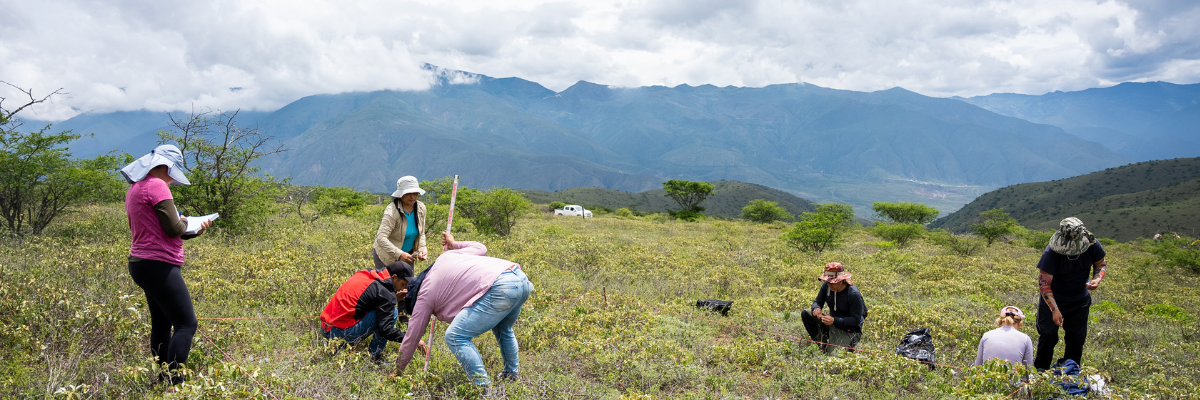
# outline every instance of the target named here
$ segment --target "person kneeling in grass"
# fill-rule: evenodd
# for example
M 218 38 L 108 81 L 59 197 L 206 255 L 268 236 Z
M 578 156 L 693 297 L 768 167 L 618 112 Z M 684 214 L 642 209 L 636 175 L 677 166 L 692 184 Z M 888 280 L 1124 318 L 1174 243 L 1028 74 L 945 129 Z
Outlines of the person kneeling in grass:
M 368 350 L 375 364 L 385 364 L 382 355 L 388 341 L 401 342 L 406 333 L 396 327 L 398 296 L 402 296 L 407 292 L 403 289 L 398 292 L 396 288 L 404 288 L 413 275 L 413 267 L 409 264 L 398 260 L 384 268 L 359 270 L 340 286 L 320 315 L 322 336 L 328 339 L 342 338 L 353 346 L 369 336 L 374 335 L 368 346 Z M 424 344 L 420 343 L 424 352 Z
M 819 343 L 824 352 L 831 354 L 842 348 L 853 351 L 862 336 L 862 326 L 867 312 L 867 308 L 859 291 L 850 280 L 852 276 L 839 262 L 831 262 L 826 265 L 823 274 L 817 278 L 823 282 L 810 310 L 802 310 L 801 319 L 811 339 Z M 827 303 L 831 311 L 826 315 L 822 310 Z
M 503 370 L 496 378 L 516 380 L 518 372 L 518 344 L 512 328 L 516 321 L 524 304 L 534 288 L 519 265 L 511 261 L 485 256 L 487 249 L 482 243 L 470 241 L 456 242 L 450 233 L 443 232 L 443 244 L 448 250 L 438 257 L 432 266 L 418 278 L 420 285 L 412 311 L 409 330 L 400 348 L 401 354 L 397 366 L 398 372 L 402 373 L 411 360 L 414 352 L 416 339 L 421 337 L 431 316 L 450 323 L 445 332 L 445 340 L 450 350 L 460 363 L 469 379 L 486 392 L 491 384 L 478 350 L 472 342 L 473 338 L 491 330 L 496 338 L 503 358 Z
M 1012 306 L 1006 306 L 1001 311 L 1001 315 L 996 321 L 998 328 L 991 330 L 983 335 L 978 346 L 977 357 L 973 365 L 978 366 L 983 365 L 986 360 L 993 358 L 999 358 L 1013 365 L 1022 364 L 1030 367 L 1033 362 L 1033 346 L 1030 337 L 1021 331 L 1024 315 L 1018 307 Z

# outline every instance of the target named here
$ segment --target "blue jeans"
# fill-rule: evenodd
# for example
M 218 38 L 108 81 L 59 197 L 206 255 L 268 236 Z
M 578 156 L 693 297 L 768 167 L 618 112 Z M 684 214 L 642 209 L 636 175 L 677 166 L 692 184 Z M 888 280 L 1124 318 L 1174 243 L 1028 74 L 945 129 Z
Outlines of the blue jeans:
M 369 311 L 360 321 L 348 328 L 344 329 L 333 327 L 328 331 L 322 330 L 322 336 L 328 339 L 342 338 L 352 345 L 355 345 L 368 336 L 374 333 L 376 329 L 377 311 Z M 381 355 L 385 348 L 387 343 L 387 339 L 376 333 L 368 346 L 368 350 L 373 358 L 377 358 Z M 393 321 L 398 314 L 397 310 L 393 308 Z
M 459 361 L 468 377 L 477 385 L 484 386 L 490 385 L 491 381 L 484 367 L 479 351 L 472 342 L 473 338 L 491 329 L 498 342 L 504 362 L 504 373 L 517 373 L 519 365 L 518 352 L 518 344 L 512 329 L 519 315 L 522 305 L 526 302 L 534 286 L 520 269 L 502 273 L 487 292 L 470 307 L 460 311 L 448 327 L 445 334 L 445 340 L 450 350 Z

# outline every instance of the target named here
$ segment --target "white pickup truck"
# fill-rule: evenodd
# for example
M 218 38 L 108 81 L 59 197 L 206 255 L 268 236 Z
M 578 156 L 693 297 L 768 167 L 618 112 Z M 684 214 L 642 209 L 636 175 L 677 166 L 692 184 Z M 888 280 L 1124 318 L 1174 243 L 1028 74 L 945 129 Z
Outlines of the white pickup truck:
M 567 205 L 562 208 L 554 210 L 554 215 L 575 216 L 581 216 L 585 218 L 590 218 L 593 216 L 592 212 L 585 209 L 581 206 L 577 205 Z

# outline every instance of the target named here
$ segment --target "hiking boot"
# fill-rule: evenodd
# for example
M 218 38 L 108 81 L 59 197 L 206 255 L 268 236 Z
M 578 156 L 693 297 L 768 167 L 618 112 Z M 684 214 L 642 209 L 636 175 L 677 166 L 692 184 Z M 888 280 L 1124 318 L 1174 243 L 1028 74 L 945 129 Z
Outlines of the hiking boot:
M 518 372 L 502 372 L 496 376 L 496 381 L 514 381 L 514 382 L 518 380 Z
M 393 365 L 393 363 L 388 361 L 380 354 L 380 355 L 372 357 L 372 362 L 377 366 L 385 367 Z

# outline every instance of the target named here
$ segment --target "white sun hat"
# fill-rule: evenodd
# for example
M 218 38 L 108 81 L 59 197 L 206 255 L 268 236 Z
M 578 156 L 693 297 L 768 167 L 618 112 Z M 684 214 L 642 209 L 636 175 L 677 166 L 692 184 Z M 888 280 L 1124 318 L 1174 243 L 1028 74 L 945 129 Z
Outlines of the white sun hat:
M 168 165 L 168 174 L 175 180 L 174 184 L 191 185 L 183 170 L 183 157 L 182 153 L 175 145 L 165 144 L 157 147 L 149 153 L 122 168 L 121 172 L 125 179 L 131 184 L 143 180 L 150 170 L 160 165 Z
M 420 188 L 417 179 L 413 176 L 405 176 L 398 179 L 397 184 L 397 190 L 392 193 L 392 197 L 398 198 L 409 193 L 416 193 L 419 195 L 423 195 L 426 191 Z

